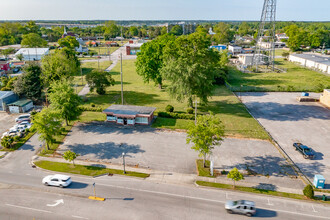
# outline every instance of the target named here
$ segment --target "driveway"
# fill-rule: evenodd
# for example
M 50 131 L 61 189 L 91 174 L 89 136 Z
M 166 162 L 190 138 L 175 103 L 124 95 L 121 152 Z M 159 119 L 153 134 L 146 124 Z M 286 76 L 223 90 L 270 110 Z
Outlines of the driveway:
M 330 181 L 330 110 L 317 103 L 299 103 L 295 98 L 301 94 L 299 93 L 273 93 L 242 93 L 242 101 L 248 108 L 252 114 L 266 129 L 287 153 L 306 175 L 312 179 L 315 174 L 322 174 L 326 180 Z M 316 153 L 316 158 L 313 160 L 304 159 L 302 155 L 299 152 L 295 151 L 292 145 L 295 142 L 300 142 L 313 148 Z M 314 97 L 319 97 L 319 94 L 310 94 Z
M 196 168 L 195 161 L 198 157 L 198 153 L 191 149 L 191 145 L 186 145 L 186 133 L 182 132 L 167 131 L 154 129 L 147 126 L 124 127 L 107 122 L 98 123 L 80 124 L 76 125 L 65 139 L 64 144 L 60 146 L 58 152 L 62 154 L 69 149 L 81 155 L 78 159 L 84 159 L 97 162 L 106 162 L 118 164 L 122 164 L 122 152 L 127 153 L 126 162 L 130 165 L 170 172 L 187 173 L 196 173 Z M 266 141 L 239 139 L 232 139 L 226 138 L 220 147 L 215 147 L 213 155 L 216 168 L 220 170 L 224 169 L 228 170 L 234 167 L 238 167 L 242 170 L 250 169 L 256 173 L 264 175 L 281 175 L 292 174 L 286 163 L 277 150 L 272 144 Z

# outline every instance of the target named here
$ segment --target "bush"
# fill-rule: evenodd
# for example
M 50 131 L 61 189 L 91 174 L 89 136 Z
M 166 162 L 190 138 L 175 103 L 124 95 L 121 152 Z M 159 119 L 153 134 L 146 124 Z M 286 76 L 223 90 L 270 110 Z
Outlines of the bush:
M 193 114 L 194 113 L 194 109 L 192 108 L 188 108 L 187 111 L 188 114 Z
M 171 105 L 167 105 L 165 109 L 167 113 L 168 112 L 173 112 L 174 111 L 174 107 Z
M 320 83 L 316 85 L 315 90 L 317 92 L 323 92 L 323 91 L 325 88 L 325 86 L 321 83 Z
M 84 56 L 88 55 L 88 53 L 84 52 L 81 54 Z
M 99 107 L 94 107 L 84 106 L 80 106 L 77 108 L 81 111 L 87 111 L 98 112 L 102 112 L 103 110 L 103 108 Z
M 165 112 L 164 112 L 158 112 L 158 116 L 160 117 L 169 118 L 180 119 L 195 120 L 194 115 L 182 113 Z
M 95 104 L 93 103 L 91 103 L 91 107 L 95 107 Z
M 96 90 L 97 94 L 102 95 L 104 95 L 106 92 L 104 88 L 96 88 Z
M 303 190 L 303 194 L 307 197 L 311 199 L 315 198 L 314 197 L 314 191 L 312 186 L 311 185 L 307 185 Z
M 14 136 L 13 140 L 16 142 L 18 142 L 20 139 L 20 137 L 18 136 Z

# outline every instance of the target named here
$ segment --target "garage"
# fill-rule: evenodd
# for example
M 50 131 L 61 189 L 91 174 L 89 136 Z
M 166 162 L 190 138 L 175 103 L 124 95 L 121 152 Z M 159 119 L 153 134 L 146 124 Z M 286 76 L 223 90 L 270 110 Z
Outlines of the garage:
M 24 113 L 28 111 L 33 108 L 33 104 L 32 100 L 28 99 L 21 99 L 12 103 L 8 104 L 9 110 L 12 113 Z

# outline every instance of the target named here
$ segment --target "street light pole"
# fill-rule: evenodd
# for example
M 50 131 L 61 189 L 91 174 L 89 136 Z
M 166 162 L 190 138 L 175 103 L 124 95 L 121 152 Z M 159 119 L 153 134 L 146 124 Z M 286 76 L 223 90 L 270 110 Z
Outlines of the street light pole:
M 126 174 L 125 167 L 125 154 L 123 151 L 122 155 L 123 159 L 123 170 L 124 174 Z

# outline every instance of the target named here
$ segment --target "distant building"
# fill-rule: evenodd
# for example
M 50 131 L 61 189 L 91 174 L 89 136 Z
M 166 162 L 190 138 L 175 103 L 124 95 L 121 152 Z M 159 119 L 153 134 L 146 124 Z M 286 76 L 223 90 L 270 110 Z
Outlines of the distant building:
M 10 65 L 8 61 L 0 61 L 0 70 L 2 70 L 6 71 L 10 70 Z
M 254 48 L 243 48 L 242 51 L 243 54 L 253 54 L 255 50 Z
M 10 103 L 14 102 L 18 100 L 18 97 L 14 92 L 10 91 L 0 91 L 0 111 L 6 111 L 7 109 L 7 105 Z
M 33 108 L 33 104 L 32 100 L 23 98 L 19 100 L 8 104 L 9 110 L 12 113 L 24 113 L 32 109 Z
M 287 40 L 290 38 L 284 33 L 277 33 L 279 34 L 275 34 L 277 41 Z
M 213 48 L 218 50 L 219 51 L 225 50 L 228 48 L 226 47 L 228 46 L 224 45 L 218 44 L 220 45 L 213 45 L 208 48 Z
M 131 125 L 140 124 L 147 125 L 151 124 L 154 117 L 154 111 L 157 109 L 153 107 L 138 106 L 128 105 L 111 105 L 111 106 L 104 110 L 103 113 L 105 113 L 107 118 L 106 120 L 110 122 L 114 122 L 118 124 L 127 125 Z
M 211 35 L 215 35 L 217 33 L 213 32 L 212 27 L 210 27 L 208 33 Z
M 22 48 L 15 53 L 15 57 L 20 54 L 24 55 L 23 56 L 23 60 L 26 61 L 37 61 L 42 59 L 43 57 L 44 56 L 49 54 L 49 48 Z
M 228 47 L 228 51 L 232 53 L 233 55 L 240 54 L 242 51 L 242 47 L 234 45 L 229 45 Z
M 270 42 L 261 42 L 263 41 L 257 43 L 263 48 L 266 49 L 270 49 L 272 45 L 272 43 Z M 286 46 L 286 43 L 282 42 L 275 42 L 274 45 L 275 48 L 282 48 Z
M 129 55 L 135 55 L 142 50 L 140 49 L 143 44 L 143 43 L 131 43 L 127 45 L 126 48 L 126 54 Z
M 72 32 L 68 32 L 67 33 L 66 28 L 64 25 L 64 32 L 62 36 L 62 38 L 65 38 L 67 36 L 77 37 L 79 35 L 77 35 Z
M 238 55 L 239 59 L 238 58 L 239 62 L 240 63 L 245 66 L 252 66 L 253 64 L 253 62 L 254 54 L 240 54 Z M 258 59 L 259 56 L 263 57 L 266 55 L 261 54 L 257 55 L 259 54 L 256 55 Z M 262 62 L 261 60 L 260 62 Z
M 309 68 L 320 71 L 326 73 L 330 74 L 330 56 L 321 55 L 309 54 L 293 54 L 289 55 L 289 61 L 298 63 L 303 66 Z

